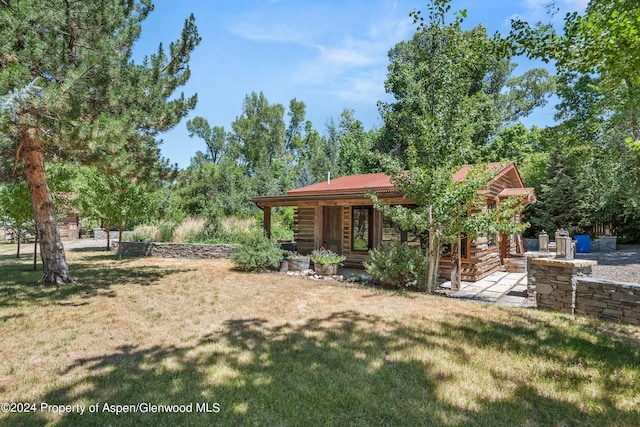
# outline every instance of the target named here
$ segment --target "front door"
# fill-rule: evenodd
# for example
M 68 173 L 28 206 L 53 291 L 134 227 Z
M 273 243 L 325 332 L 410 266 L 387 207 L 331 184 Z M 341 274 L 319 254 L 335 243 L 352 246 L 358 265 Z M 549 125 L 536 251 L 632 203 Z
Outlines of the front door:
M 342 207 L 325 206 L 323 209 L 323 247 L 332 251 L 338 254 L 342 254 L 343 226 L 343 217 L 342 213 L 343 209 Z

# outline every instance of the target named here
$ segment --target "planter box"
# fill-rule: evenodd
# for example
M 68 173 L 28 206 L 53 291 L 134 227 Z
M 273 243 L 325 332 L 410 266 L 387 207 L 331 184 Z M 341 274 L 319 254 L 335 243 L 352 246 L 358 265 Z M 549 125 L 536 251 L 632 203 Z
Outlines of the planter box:
M 308 257 L 298 257 L 294 258 L 289 258 L 288 261 L 288 267 L 289 271 L 302 271 L 309 270 L 310 264 L 310 258 Z
M 317 274 L 324 275 L 336 275 L 337 273 L 338 264 L 326 264 L 314 263 L 314 269 Z

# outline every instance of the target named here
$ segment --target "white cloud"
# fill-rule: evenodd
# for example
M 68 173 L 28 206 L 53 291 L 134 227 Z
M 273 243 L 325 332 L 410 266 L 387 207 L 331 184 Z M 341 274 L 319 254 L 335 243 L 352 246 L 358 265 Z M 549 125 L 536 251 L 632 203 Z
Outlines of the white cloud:
M 254 41 L 265 42 L 288 43 L 302 43 L 306 38 L 307 34 L 301 29 L 282 23 L 275 23 L 257 22 L 250 19 L 245 21 L 237 21 L 227 26 L 229 32 L 239 37 Z
M 350 78 L 346 78 L 336 88 L 331 88 L 328 92 L 340 99 L 347 102 L 374 105 L 382 98 L 385 92 L 382 83 L 387 75 L 384 72 L 380 73 L 378 69 L 373 72 Z
M 311 84 L 322 87 L 322 91 L 351 102 L 374 103 L 385 93 L 383 84 L 386 77 L 388 61 L 388 51 L 397 43 L 410 37 L 414 30 L 411 20 L 404 12 L 400 18 L 389 13 L 368 22 L 368 26 L 363 28 L 358 37 L 348 36 L 336 41 L 332 44 L 324 44 L 316 46 L 318 53 L 312 60 L 300 64 L 294 75 L 294 82 L 298 84 Z M 394 3 L 391 10 L 395 10 Z
M 295 44 L 306 49 L 307 55 L 291 58 L 291 69 L 290 82 L 299 86 L 307 86 L 318 93 L 325 93 L 350 102 L 374 103 L 384 95 L 384 81 L 387 73 L 388 51 L 397 43 L 410 37 L 415 30 L 407 8 L 397 1 L 381 0 L 382 5 L 372 6 L 368 1 L 347 6 L 332 6 L 320 3 L 317 7 L 311 8 L 264 9 L 232 18 L 226 26 L 227 30 L 236 36 L 258 42 Z
M 525 0 L 522 2 L 523 12 L 512 15 L 509 19 L 520 19 L 530 23 L 543 22 L 550 22 L 556 24 L 561 23 L 566 14 L 572 12 L 577 11 L 581 13 L 586 9 L 589 0 L 558 0 L 550 5 L 550 0 Z

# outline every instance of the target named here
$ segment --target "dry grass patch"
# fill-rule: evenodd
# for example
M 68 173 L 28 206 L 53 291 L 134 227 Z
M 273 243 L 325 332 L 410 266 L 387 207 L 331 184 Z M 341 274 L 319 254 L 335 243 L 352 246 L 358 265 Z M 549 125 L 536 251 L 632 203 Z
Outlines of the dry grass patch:
M 33 277 L 19 274 L 29 263 L 0 256 L 0 277 L 11 277 L 0 285 L 0 333 L 3 338 L 0 361 L 0 393 L 3 401 L 85 405 L 175 404 L 191 412 L 179 414 L 135 412 L 117 415 L 103 410 L 93 414 L 3 413 L 0 422 L 9 425 L 186 425 L 640 425 L 640 328 L 529 310 L 508 309 L 417 294 L 404 295 L 332 282 L 322 282 L 276 274 L 245 274 L 232 271 L 230 262 L 160 259 L 129 259 L 119 262 L 103 252 L 71 250 L 67 253 L 79 283 L 56 290 L 30 286 Z M 196 412 L 196 404 L 219 403 L 221 412 Z
M 189 241 L 203 234 L 206 228 L 206 219 L 197 217 L 190 217 L 184 219 L 175 229 L 173 233 L 173 242 L 180 243 Z

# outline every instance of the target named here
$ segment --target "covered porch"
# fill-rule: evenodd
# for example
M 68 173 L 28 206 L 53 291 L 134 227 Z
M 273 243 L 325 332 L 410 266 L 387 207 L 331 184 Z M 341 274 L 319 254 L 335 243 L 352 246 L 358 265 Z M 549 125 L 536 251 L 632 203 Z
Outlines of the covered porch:
M 398 241 L 413 245 L 420 245 L 420 237 L 411 231 L 401 230 L 383 216 L 381 212 L 374 208 L 372 200 L 365 194 L 373 190 L 378 198 L 390 205 L 415 206 L 414 202 L 396 189 L 390 176 L 383 173 L 347 176 L 292 190 L 283 195 L 253 197 L 252 201 L 264 212 L 264 228 L 267 236 L 271 237 L 271 219 L 272 209 L 278 207 L 294 207 L 294 232 L 295 250 L 304 256 L 323 247 L 346 257 L 344 265 L 348 267 L 361 267 L 371 250 L 385 243 Z M 467 281 L 477 281 L 500 269 L 505 259 L 523 252 L 520 236 L 508 235 L 485 235 L 474 240 L 462 238 L 460 263 L 461 279 Z M 485 209 L 495 209 L 498 204 L 511 197 L 523 198 L 523 207 L 535 201 L 535 194 L 532 189 L 524 187 L 515 164 L 495 163 L 487 165 L 499 171 L 483 191 L 486 202 Z M 440 264 L 440 274 L 446 278 L 451 270 L 451 260 L 444 255 Z M 472 166 L 466 165 L 453 175 L 453 179 L 460 183 Z M 513 221 L 521 221 L 518 215 Z

